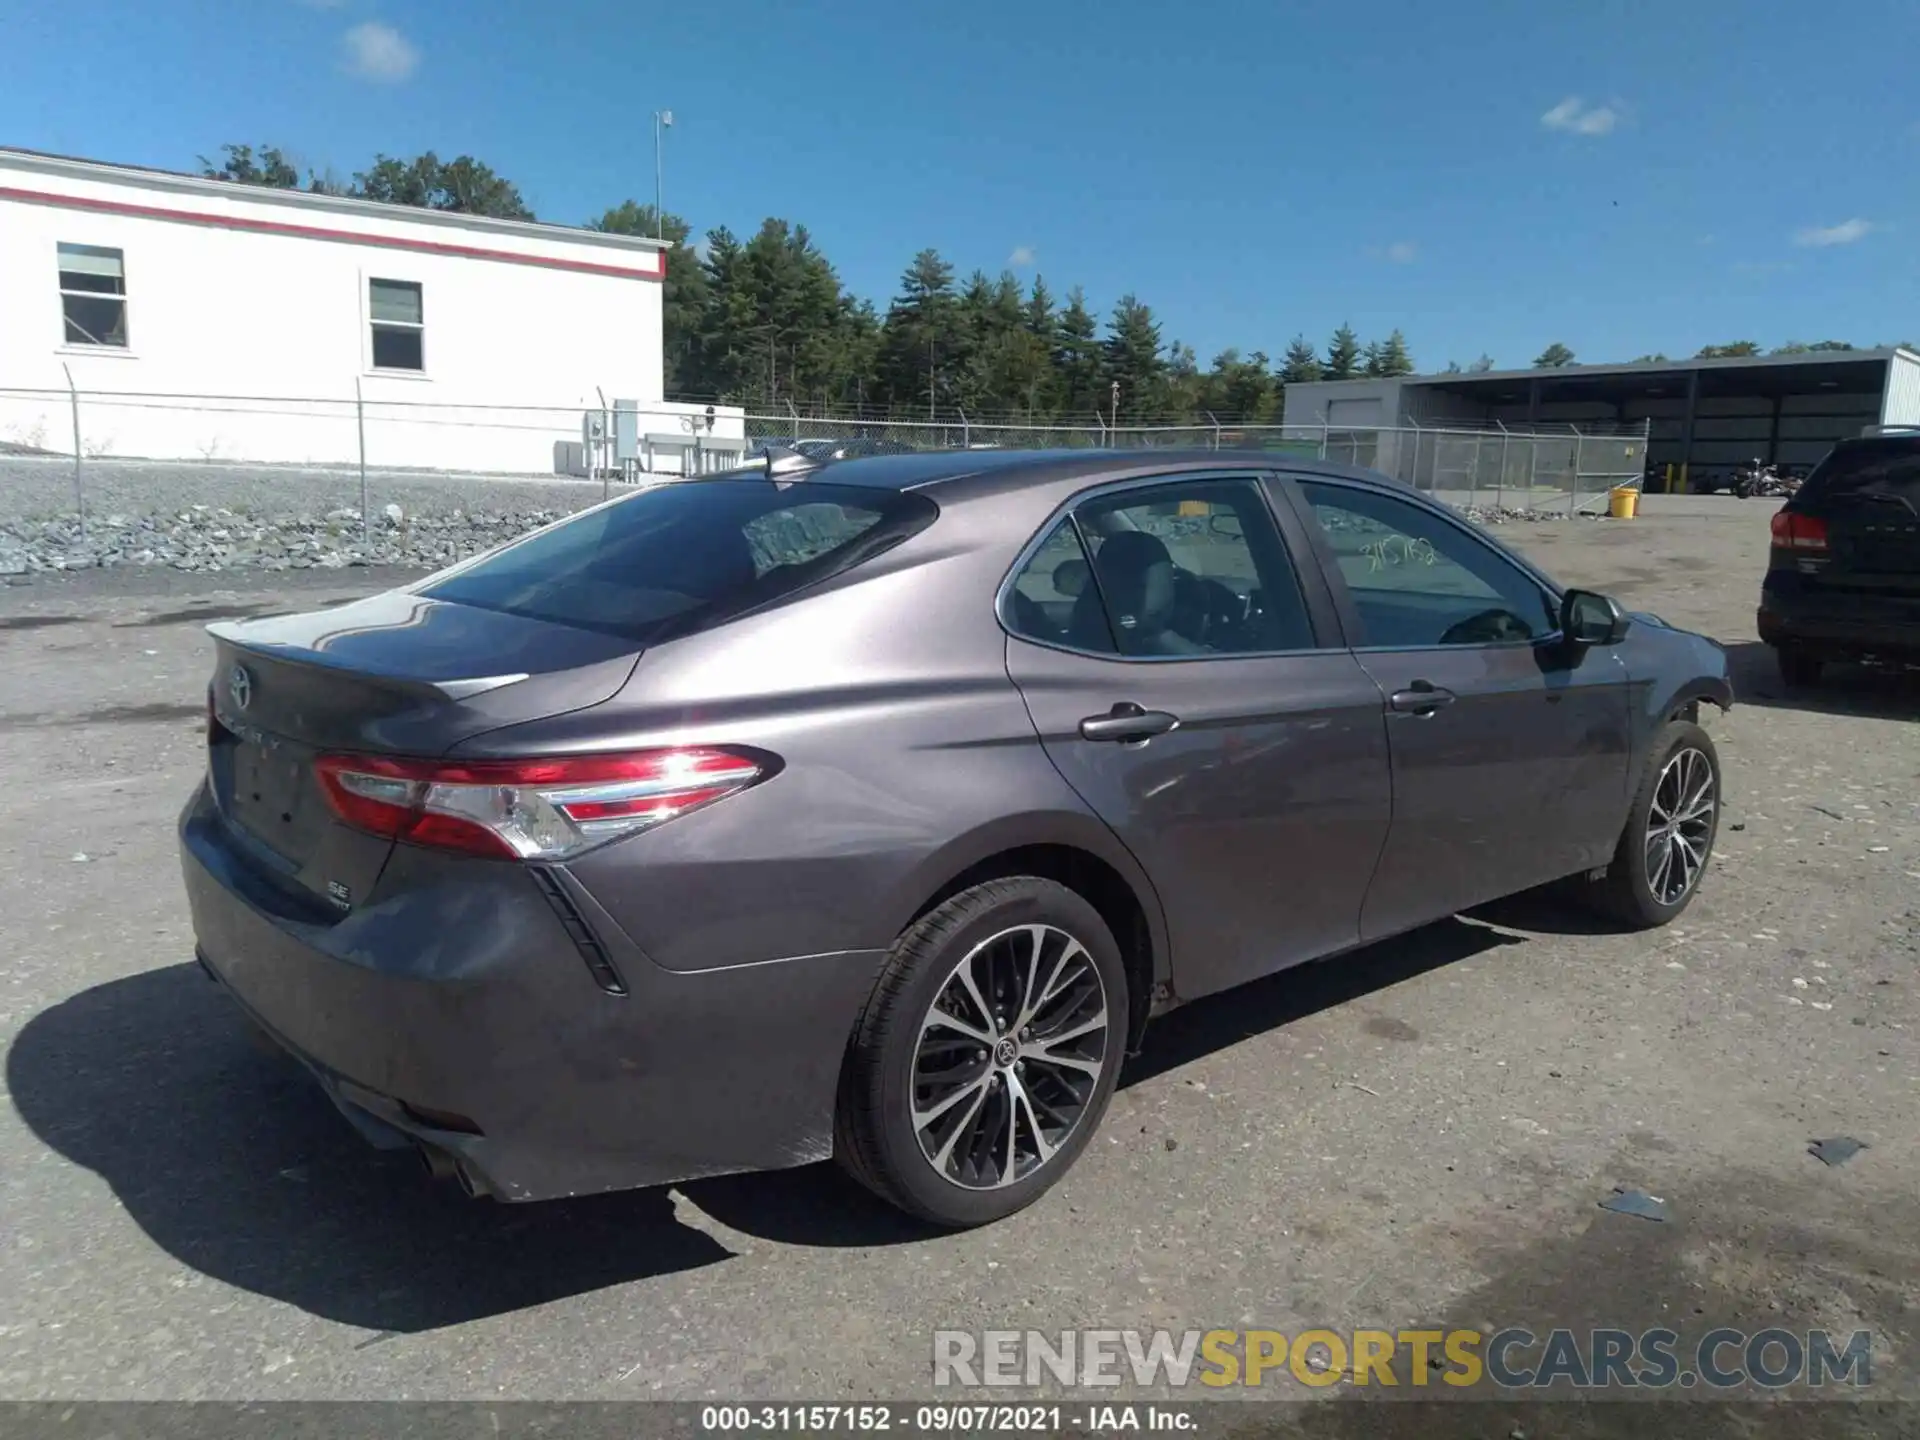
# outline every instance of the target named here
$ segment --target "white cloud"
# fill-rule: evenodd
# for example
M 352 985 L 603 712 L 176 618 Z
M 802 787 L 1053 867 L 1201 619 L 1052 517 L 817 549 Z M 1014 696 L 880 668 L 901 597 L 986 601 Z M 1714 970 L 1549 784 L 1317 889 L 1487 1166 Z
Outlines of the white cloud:
M 1868 220 L 1853 218 L 1829 227 L 1812 227 L 1797 232 L 1793 238 L 1794 244 L 1804 247 L 1827 247 L 1854 243 L 1865 237 L 1874 227 Z
M 711 249 L 707 236 L 703 235 L 693 241 L 690 248 L 696 257 L 703 262 L 709 257 Z
M 1410 264 L 1418 257 L 1418 247 L 1414 242 L 1402 240 L 1387 246 L 1384 253 L 1386 259 L 1395 264 Z
M 1029 245 L 1018 245 L 1012 250 L 1006 262 L 1008 266 L 1020 268 L 1033 266 L 1036 262 L 1037 256 L 1035 248 Z
M 1542 125 L 1549 129 L 1569 132 L 1586 136 L 1603 136 L 1615 130 L 1620 118 L 1620 108 L 1616 105 L 1603 105 L 1588 107 L 1580 97 L 1570 95 L 1540 117 Z
M 420 51 L 396 29 L 380 22 L 368 21 L 350 28 L 343 37 L 347 71 L 361 78 L 382 83 L 395 83 L 406 79 L 414 72 L 420 61 Z

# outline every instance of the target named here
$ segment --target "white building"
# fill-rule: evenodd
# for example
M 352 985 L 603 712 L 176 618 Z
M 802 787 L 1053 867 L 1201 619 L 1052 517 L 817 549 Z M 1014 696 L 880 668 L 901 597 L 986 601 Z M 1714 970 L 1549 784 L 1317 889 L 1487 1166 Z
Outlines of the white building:
M 648 469 L 681 470 L 701 450 L 738 453 L 744 432 L 741 411 L 663 401 L 662 288 L 667 247 L 651 239 L 381 204 L 0 149 L 0 447 L 72 454 L 77 390 L 83 455 L 331 465 L 358 464 L 363 439 L 368 465 L 536 474 L 578 464 L 584 422 L 608 409 L 627 452 Z

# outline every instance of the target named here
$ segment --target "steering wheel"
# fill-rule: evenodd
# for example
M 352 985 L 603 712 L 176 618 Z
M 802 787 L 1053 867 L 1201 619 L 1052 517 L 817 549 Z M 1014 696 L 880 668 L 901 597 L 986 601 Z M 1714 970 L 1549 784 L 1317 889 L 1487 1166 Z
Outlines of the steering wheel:
M 1230 588 L 1216 580 L 1199 576 L 1185 570 L 1175 570 L 1176 610 L 1171 628 L 1196 644 L 1209 645 L 1232 633 L 1246 621 L 1246 603 Z
M 1533 631 L 1520 617 L 1503 608 L 1490 608 L 1464 618 L 1445 630 L 1438 641 L 1443 645 L 1457 645 L 1529 640 L 1533 638 Z

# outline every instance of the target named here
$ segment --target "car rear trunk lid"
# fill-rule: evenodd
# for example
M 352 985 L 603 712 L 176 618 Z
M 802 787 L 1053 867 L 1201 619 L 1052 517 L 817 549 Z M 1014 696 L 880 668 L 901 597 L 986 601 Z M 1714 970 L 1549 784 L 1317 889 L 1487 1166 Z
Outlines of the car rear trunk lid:
M 321 753 L 337 751 L 433 757 L 488 730 L 597 705 L 618 692 L 641 652 L 635 641 L 396 591 L 325 612 L 210 625 L 218 659 L 211 686 L 208 773 L 216 803 L 241 849 L 296 903 L 311 906 L 315 920 L 344 913 L 372 892 L 394 843 L 347 827 L 331 812 L 312 765 Z

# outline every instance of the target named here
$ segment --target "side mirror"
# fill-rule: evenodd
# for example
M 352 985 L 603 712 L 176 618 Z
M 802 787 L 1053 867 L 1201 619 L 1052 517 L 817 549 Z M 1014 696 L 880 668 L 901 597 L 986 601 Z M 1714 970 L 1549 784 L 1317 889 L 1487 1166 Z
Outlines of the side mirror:
M 1563 635 L 1569 643 L 1587 646 L 1607 646 L 1620 643 L 1626 636 L 1631 622 L 1618 603 L 1607 595 L 1576 589 L 1565 592 L 1561 603 L 1560 626 Z

